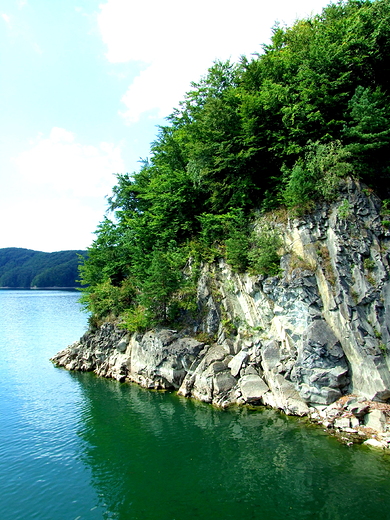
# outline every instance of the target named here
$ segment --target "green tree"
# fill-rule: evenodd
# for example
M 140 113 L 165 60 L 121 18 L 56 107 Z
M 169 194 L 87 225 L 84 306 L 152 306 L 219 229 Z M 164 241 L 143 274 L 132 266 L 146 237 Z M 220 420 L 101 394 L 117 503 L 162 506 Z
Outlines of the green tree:
M 174 293 L 179 289 L 184 280 L 181 270 L 183 260 L 180 255 L 180 253 L 171 246 L 171 250 L 165 251 L 156 248 L 153 252 L 150 265 L 147 271 L 147 275 L 142 285 L 142 292 L 140 298 L 141 305 L 145 307 L 149 324 L 167 323 L 171 319 L 175 318 L 173 310 L 170 307 Z
M 388 97 L 377 87 L 374 91 L 370 88 L 365 88 L 360 85 L 356 89 L 354 94 L 348 104 L 350 118 L 344 128 L 344 134 L 348 143 L 347 148 L 354 158 L 354 170 L 363 177 L 367 178 L 369 182 L 375 180 L 375 176 L 388 178 L 389 170 L 389 163 L 388 159 L 390 152 L 390 110 Z

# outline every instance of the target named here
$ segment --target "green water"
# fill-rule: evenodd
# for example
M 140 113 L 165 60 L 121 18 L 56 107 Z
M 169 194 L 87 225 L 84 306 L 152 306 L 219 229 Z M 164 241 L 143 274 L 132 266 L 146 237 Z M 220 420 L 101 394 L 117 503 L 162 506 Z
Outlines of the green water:
M 178 397 L 174 394 L 148 391 L 133 385 L 100 379 L 91 374 L 70 373 L 52 366 L 47 358 L 83 333 L 86 319 L 79 311 L 75 293 L 32 291 L 0 291 L 1 318 L 0 337 L 0 474 L 0 520 L 77 520 L 88 519 L 153 520 L 296 519 L 390 519 L 390 457 L 361 446 L 345 447 L 319 429 L 307 426 L 305 420 L 286 417 L 272 410 L 254 411 L 246 409 L 218 410 L 208 405 Z

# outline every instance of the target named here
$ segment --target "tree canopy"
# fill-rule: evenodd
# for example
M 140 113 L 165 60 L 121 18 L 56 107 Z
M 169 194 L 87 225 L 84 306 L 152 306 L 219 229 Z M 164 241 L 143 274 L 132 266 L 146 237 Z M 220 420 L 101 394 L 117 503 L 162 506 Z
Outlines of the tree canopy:
M 117 175 L 117 183 L 109 200 L 109 212 L 96 231 L 97 238 L 89 249 L 89 257 L 80 270 L 82 279 L 88 286 L 83 295 L 84 303 L 97 319 L 125 313 L 130 328 L 172 320 L 190 307 L 197 262 L 224 255 L 235 269 L 261 271 L 269 274 L 277 270 L 274 257 L 271 270 L 254 255 L 260 239 L 251 232 L 251 217 L 255 210 L 268 210 L 284 204 L 287 208 L 303 207 L 315 199 L 330 199 L 336 195 L 340 178 L 353 174 L 385 196 L 389 193 L 390 113 L 390 0 L 349 0 L 331 4 L 317 16 L 297 21 L 292 27 L 274 26 L 270 43 L 250 59 L 243 57 L 238 63 L 216 62 L 199 82 L 193 83 L 182 101 L 159 130 L 149 156 L 138 173 Z M 272 250 L 263 236 L 263 249 Z

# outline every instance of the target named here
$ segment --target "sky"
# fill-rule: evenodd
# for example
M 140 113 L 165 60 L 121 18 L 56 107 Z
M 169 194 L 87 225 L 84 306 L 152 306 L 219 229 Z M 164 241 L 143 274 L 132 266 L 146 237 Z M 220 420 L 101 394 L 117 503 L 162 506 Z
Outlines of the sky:
M 159 125 L 167 124 L 166 118 L 184 97 L 192 82 L 201 79 L 215 60 L 236 60 L 262 51 L 262 44 L 269 42 L 275 22 L 291 26 L 295 20 L 319 13 L 330 2 L 322 0 L 199 0 L 192 2 L 185 0 L 84 0 L 0 0 L 0 248 L 19 247 L 49 252 L 90 247 L 95 237 L 94 232 L 107 211 L 107 198 L 116 182 L 116 174 L 140 171 L 140 159 L 148 157 L 151 144 L 157 135 Z

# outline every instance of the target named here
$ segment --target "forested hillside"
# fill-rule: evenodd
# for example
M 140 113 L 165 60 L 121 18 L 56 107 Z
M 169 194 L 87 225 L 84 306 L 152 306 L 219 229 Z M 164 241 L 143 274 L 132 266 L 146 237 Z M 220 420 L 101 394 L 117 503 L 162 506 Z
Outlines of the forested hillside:
M 86 258 L 87 253 L 84 251 L 64 251 L 49 253 L 20 248 L 4 248 L 0 250 L 0 287 L 15 288 L 26 288 L 35 287 L 39 288 L 48 287 L 77 287 L 81 284 L 75 281 L 78 279 L 78 268 L 80 261 L 79 255 Z
M 89 249 L 89 258 L 81 269 L 82 279 L 88 286 L 83 295 L 84 303 L 98 322 L 110 315 L 121 315 L 129 331 L 175 320 L 194 312 L 197 270 L 201 262 L 224 256 L 235 270 L 268 275 L 277 274 L 279 269 L 278 249 L 281 238 L 264 220 L 254 233 L 253 223 L 268 212 L 280 208 L 294 215 L 302 215 L 313 210 L 317 201 L 337 198 L 339 182 L 349 175 L 359 179 L 385 199 L 389 197 L 390 113 L 390 0 L 351 0 L 331 4 L 318 16 L 298 21 L 291 27 L 274 26 L 271 43 L 251 59 L 242 58 L 239 63 L 215 63 L 198 83 L 194 83 L 179 106 L 160 130 L 139 173 L 118 175 L 109 204 L 110 211 L 98 227 L 96 240 Z

